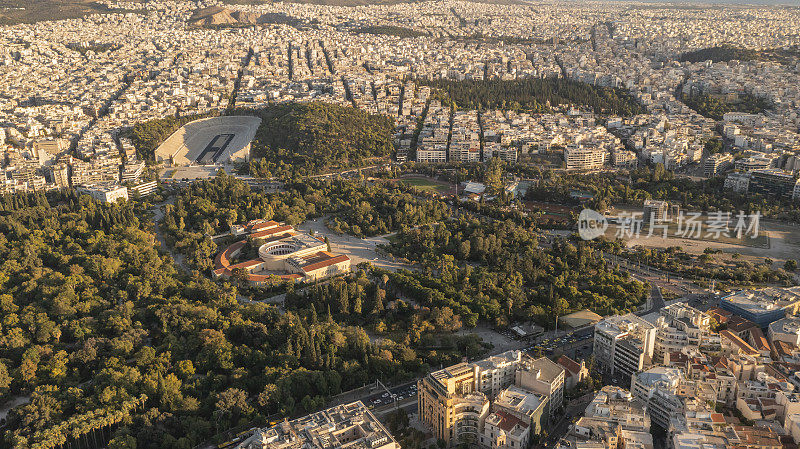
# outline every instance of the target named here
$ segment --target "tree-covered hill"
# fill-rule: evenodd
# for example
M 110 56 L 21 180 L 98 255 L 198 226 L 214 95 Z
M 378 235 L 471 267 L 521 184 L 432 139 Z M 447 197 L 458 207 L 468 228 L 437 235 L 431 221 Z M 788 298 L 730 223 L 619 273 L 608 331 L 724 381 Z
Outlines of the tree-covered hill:
M 363 34 L 386 35 L 404 38 L 411 38 L 425 36 L 428 34 L 412 29 L 398 26 L 386 25 L 375 25 L 373 26 L 365 26 L 354 30 L 358 34 Z
M 646 112 L 645 108 L 640 104 L 627 92 L 621 89 L 601 87 L 563 78 L 527 78 L 515 80 L 466 80 L 460 81 L 440 79 L 434 80 L 419 80 L 420 84 L 429 86 L 437 90 L 453 101 L 457 107 L 467 109 L 509 109 L 537 113 L 551 112 L 551 107 L 572 105 L 591 108 L 596 113 L 628 116 Z
M 682 62 L 703 62 L 709 60 L 713 62 L 726 62 L 734 60 L 745 61 L 773 61 L 785 63 L 795 60 L 800 56 L 800 52 L 797 48 L 791 49 L 784 49 L 780 48 L 759 50 L 746 48 L 728 44 L 724 44 L 717 46 L 711 47 L 683 53 L 677 58 Z
M 386 116 L 371 114 L 356 108 L 319 102 L 304 103 L 290 103 L 274 105 L 255 112 L 263 120 L 252 143 L 250 170 L 252 174 L 263 177 L 312 174 L 340 167 L 358 165 L 372 158 L 383 158 L 391 155 L 394 150 L 392 136 L 394 125 L 392 119 Z
M 682 100 L 685 104 L 703 116 L 717 120 L 722 120 L 725 113 L 734 112 L 751 113 L 755 114 L 764 112 L 773 107 L 770 101 L 764 98 L 757 97 L 748 93 L 739 95 L 738 101 L 728 101 L 724 99 L 716 98 L 708 94 L 688 95 L 683 95 Z

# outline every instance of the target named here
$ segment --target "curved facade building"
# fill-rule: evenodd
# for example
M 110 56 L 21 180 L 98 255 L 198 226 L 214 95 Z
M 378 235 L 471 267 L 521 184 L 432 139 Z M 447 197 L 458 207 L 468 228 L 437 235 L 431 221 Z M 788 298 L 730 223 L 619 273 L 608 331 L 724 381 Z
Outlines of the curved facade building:
M 213 272 L 215 279 L 232 276 L 235 270 L 244 270 L 249 281 L 256 286 L 277 278 L 299 282 L 312 281 L 350 272 L 350 260 L 348 256 L 333 254 L 327 250 L 327 244 L 320 238 L 296 232 L 293 227 L 272 221 L 256 220 L 243 225 L 231 226 L 231 235 L 244 237 L 217 255 Z M 253 247 L 257 247 L 258 258 L 234 262 L 241 258 L 244 250 L 252 251 Z
M 157 162 L 168 162 L 174 165 L 206 164 L 217 164 L 249 160 L 250 144 L 261 122 L 260 118 L 252 116 L 221 116 L 202 119 L 188 123 L 169 136 L 155 151 L 155 157 Z

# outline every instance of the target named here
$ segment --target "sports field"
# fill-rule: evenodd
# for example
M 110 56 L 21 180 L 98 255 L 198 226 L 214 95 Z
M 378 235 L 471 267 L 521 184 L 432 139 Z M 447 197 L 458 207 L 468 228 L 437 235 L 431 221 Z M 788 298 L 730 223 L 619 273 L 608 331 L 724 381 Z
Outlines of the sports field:
M 453 185 L 440 181 L 422 177 L 415 177 L 413 178 L 402 178 L 399 180 L 415 188 L 425 192 L 429 192 L 439 194 L 453 194 Z
M 259 117 L 249 116 L 222 116 L 202 119 L 188 123 L 175 132 L 157 148 L 155 153 L 157 161 L 168 161 L 175 165 L 183 166 L 197 163 L 206 165 L 213 164 L 228 163 L 235 161 L 248 160 L 250 144 L 261 121 Z

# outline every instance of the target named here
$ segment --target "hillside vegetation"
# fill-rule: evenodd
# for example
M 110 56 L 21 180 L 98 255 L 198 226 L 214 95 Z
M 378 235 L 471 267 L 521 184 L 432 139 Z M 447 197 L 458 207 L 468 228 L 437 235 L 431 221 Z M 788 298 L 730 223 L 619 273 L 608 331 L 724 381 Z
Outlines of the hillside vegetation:
M 411 38 L 425 36 L 428 34 L 412 29 L 403 27 L 387 25 L 377 25 L 375 26 L 367 26 L 359 28 L 354 32 L 360 34 L 389 35 L 404 38 Z
M 768 100 L 749 94 L 745 94 L 739 95 L 738 101 L 727 101 L 723 99 L 713 97 L 707 94 L 701 94 L 697 95 L 684 95 L 682 101 L 688 106 L 703 116 L 717 120 L 722 120 L 724 114 L 730 112 L 755 113 L 762 113 L 771 108 L 772 104 Z
M 263 177 L 313 174 L 337 168 L 358 165 L 371 158 L 381 158 L 389 156 L 393 151 L 393 120 L 387 116 L 371 114 L 359 109 L 320 102 L 294 103 L 274 105 L 255 112 L 263 120 L 252 143 L 250 170 L 252 174 Z
M 684 62 L 703 62 L 709 60 L 713 62 L 726 62 L 734 60 L 745 61 L 771 61 L 787 63 L 800 57 L 800 50 L 796 49 L 785 49 L 779 48 L 758 50 L 745 48 L 727 44 L 701 49 L 684 53 L 679 57 L 679 61 Z
M 429 86 L 439 91 L 445 99 L 450 98 L 458 108 L 473 109 L 509 109 L 537 113 L 550 112 L 553 106 L 567 106 L 572 105 L 592 108 L 593 112 L 628 116 L 646 112 L 645 108 L 623 89 L 600 87 L 562 78 L 528 78 L 515 80 L 421 80 L 420 84 Z

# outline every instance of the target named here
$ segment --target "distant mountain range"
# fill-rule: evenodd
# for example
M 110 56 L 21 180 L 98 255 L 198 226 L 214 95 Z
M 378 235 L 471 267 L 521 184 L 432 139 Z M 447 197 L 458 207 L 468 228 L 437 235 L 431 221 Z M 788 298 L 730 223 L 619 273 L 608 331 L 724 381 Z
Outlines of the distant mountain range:
M 196 10 L 189 21 L 189 25 L 196 26 L 213 26 L 238 25 L 257 24 L 260 17 L 258 14 L 248 13 L 233 10 L 218 6 L 214 6 Z
M 88 14 L 118 12 L 123 10 L 113 10 L 94 0 L 0 0 L 0 25 L 64 19 L 83 17 Z M 192 19 L 192 25 L 207 27 L 222 27 L 243 26 L 264 23 L 292 23 L 292 18 L 280 14 L 260 15 L 239 12 L 216 6 L 199 10 Z M 694 5 L 721 5 L 725 4 L 740 5 L 786 5 L 800 7 L 800 0 L 678 0 L 674 1 L 654 0 L 613 0 L 618 1 L 642 2 L 654 5 L 660 3 L 685 5 L 690 7 Z M 291 2 L 339 6 L 353 6 L 375 4 L 393 4 L 413 1 L 417 0 L 287 0 Z M 481 3 L 490 3 L 505 4 L 536 3 L 537 0 L 472 0 Z M 231 3 L 248 3 L 257 4 L 270 2 L 263 0 L 227 0 Z
M 188 22 L 189 26 L 211 28 L 216 28 L 237 27 L 264 24 L 279 24 L 298 25 L 304 22 L 301 20 L 282 13 L 269 13 L 261 14 L 244 12 L 218 6 L 213 6 L 196 10 L 190 18 Z

